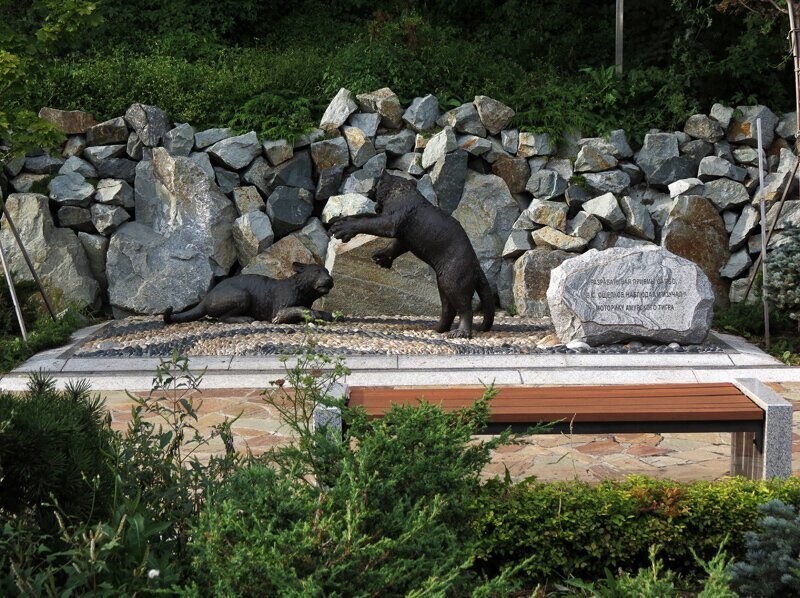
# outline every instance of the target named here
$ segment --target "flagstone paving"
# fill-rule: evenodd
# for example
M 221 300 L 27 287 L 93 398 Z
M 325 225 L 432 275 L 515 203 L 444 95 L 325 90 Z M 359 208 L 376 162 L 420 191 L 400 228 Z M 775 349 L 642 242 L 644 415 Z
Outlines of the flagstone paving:
M 483 473 L 488 477 L 509 475 L 515 481 L 534 476 L 543 481 L 578 479 L 592 482 L 621 479 L 628 475 L 639 474 L 682 481 L 719 479 L 729 474 L 730 434 L 720 433 L 686 434 L 676 433 L 646 434 L 573 435 L 542 435 L 527 437 L 525 444 L 500 447 Z M 259 454 L 291 441 L 290 433 L 280 421 L 277 414 L 263 399 L 263 388 L 215 389 L 202 390 L 193 395 L 199 404 L 197 426 L 203 434 L 211 434 L 212 426 L 239 416 L 232 426 L 235 450 Z M 124 391 L 102 391 L 114 428 L 125 430 L 136 402 Z M 772 388 L 795 405 L 793 468 L 795 475 L 800 475 L 800 383 L 770 383 Z M 197 454 L 202 458 L 225 451 L 221 439 L 213 438 L 209 445 Z M 147 396 L 147 391 L 136 391 L 136 396 Z

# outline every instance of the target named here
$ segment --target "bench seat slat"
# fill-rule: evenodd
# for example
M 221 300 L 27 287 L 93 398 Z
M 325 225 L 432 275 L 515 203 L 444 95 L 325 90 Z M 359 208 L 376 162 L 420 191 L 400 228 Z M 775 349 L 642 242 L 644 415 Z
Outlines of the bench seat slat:
M 764 421 L 764 412 L 732 384 L 625 385 L 569 387 L 502 387 L 492 402 L 490 420 L 494 423 L 515 423 L 563 420 L 578 422 L 737 421 Z M 471 405 L 482 394 L 483 388 L 385 387 L 350 387 L 350 406 L 362 406 L 370 417 L 380 417 L 394 404 L 416 404 L 421 400 L 440 405 L 447 411 Z

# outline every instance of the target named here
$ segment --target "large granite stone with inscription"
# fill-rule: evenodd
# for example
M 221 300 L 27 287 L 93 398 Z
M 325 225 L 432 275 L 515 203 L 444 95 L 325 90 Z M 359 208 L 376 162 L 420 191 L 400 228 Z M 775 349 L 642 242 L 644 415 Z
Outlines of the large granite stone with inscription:
M 552 271 L 547 296 L 551 316 L 557 334 L 563 343 L 577 340 L 596 345 L 636 340 L 664 343 L 696 344 L 705 341 L 711 324 L 715 296 L 709 279 L 697 265 L 662 248 L 646 247 L 616 248 L 601 251 L 593 250 L 566 261 Z

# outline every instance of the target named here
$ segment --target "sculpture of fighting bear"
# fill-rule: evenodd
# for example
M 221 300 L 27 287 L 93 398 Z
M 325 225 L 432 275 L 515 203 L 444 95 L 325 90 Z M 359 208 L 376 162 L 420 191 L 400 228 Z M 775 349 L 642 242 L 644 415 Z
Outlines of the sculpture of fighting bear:
M 280 280 L 257 274 L 238 275 L 224 280 L 212 288 L 197 306 L 174 314 L 170 306 L 162 316 L 166 324 L 195 321 L 207 316 L 227 322 L 248 322 L 254 320 L 269 321 L 276 324 L 301 323 L 309 312 L 311 318 L 329 321 L 333 319 L 330 313 L 310 309 L 316 299 L 329 293 L 333 286 L 333 280 L 326 269 L 315 264 L 306 264 L 295 262 L 292 267 L 296 275 Z
M 334 222 L 330 229 L 332 235 L 346 242 L 360 233 L 395 239 L 386 249 L 374 253 L 372 260 L 381 267 L 390 268 L 394 259 L 408 251 L 432 267 L 435 273 L 441 302 L 441 316 L 435 330 L 439 332 L 449 332 L 457 313 L 459 317 L 458 329 L 449 333 L 449 337 L 468 338 L 472 336 L 473 313 L 472 302 L 473 294 L 477 291 L 482 304 L 483 318 L 480 330 L 489 331 L 493 323 L 495 308 L 493 293 L 466 232 L 457 220 L 425 199 L 417 190 L 414 182 L 385 173 L 376 186 L 376 215 L 352 216 L 342 218 Z

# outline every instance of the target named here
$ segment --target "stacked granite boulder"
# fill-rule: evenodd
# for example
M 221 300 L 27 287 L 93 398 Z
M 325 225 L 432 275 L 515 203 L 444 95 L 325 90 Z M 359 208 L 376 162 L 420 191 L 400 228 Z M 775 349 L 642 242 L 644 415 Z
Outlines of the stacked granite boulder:
M 417 97 L 407 107 L 387 88 L 356 96 L 342 88 L 323 114 L 319 128 L 294 140 L 259 140 L 255 132 L 239 134 L 224 128 L 197 131 L 189 124 L 171 122 L 163 110 L 134 103 L 123 116 L 99 123 L 86 113 L 43 109 L 40 116 L 57 124 L 69 137 L 60 155 L 41 153 L 7 163 L 4 174 L 9 210 L 21 228 L 26 246 L 37 248 L 35 262 L 49 285 L 66 301 L 96 308 L 104 302 L 118 315 L 159 313 L 170 306 L 177 310 L 196 302 L 217 277 L 239 272 L 289 277 L 292 261 L 326 264 L 337 283 L 323 307 L 355 314 L 433 313 L 439 308 L 434 277 L 411 256 L 401 256 L 387 272 L 368 259 L 386 241 L 362 236 L 346 244 L 330 238 L 326 229 L 339 217 L 374 213 L 375 183 L 385 171 L 414 180 L 421 195 L 453 216 L 464 226 L 503 308 L 515 308 L 521 315 L 545 315 L 549 270 L 585 250 L 657 244 L 698 264 L 712 281 L 718 306 L 741 299 L 754 255 L 760 249 L 758 201 L 762 195 L 772 207 L 789 184 L 796 157 L 790 148 L 797 128 L 793 116 L 776 117 L 766 106 L 713 107 L 709 115 L 694 115 L 679 132 L 650 132 L 635 152 L 622 129 L 595 139 L 569 133 L 558 147 L 549 136 L 512 129 L 513 109 L 485 95 L 443 113 L 435 96 Z M 800 201 L 792 200 L 784 208 L 772 246 L 782 243 L 781 229 L 800 222 Z M 760 188 L 755 119 L 761 119 L 768 174 Z M 0 234 L 18 277 L 27 273 L 5 225 Z

